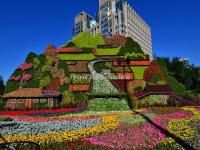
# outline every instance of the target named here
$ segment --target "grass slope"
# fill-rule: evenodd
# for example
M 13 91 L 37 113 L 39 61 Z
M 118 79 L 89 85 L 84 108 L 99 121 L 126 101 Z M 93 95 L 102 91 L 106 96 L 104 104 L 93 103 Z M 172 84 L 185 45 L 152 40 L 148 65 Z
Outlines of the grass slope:
M 145 70 L 147 67 L 139 66 L 131 66 L 131 69 L 134 74 L 136 80 L 137 79 L 143 79 L 144 74 Z
M 118 48 L 97 48 L 96 50 L 98 55 L 102 56 L 106 56 L 111 55 L 112 56 L 113 55 L 117 55 L 119 53 L 120 49 L 120 47 L 116 47 Z
M 74 60 L 72 61 L 77 60 L 91 60 L 95 59 L 95 57 L 92 53 L 88 54 L 83 54 L 85 53 L 77 54 L 79 53 L 75 54 L 58 54 L 58 55 L 61 61 L 62 60 Z

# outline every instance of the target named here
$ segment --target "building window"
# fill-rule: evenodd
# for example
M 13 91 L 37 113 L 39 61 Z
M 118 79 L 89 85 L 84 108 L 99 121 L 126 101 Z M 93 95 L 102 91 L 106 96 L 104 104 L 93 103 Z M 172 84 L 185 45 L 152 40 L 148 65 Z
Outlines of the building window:
M 33 99 L 33 103 L 39 103 L 39 99 Z
M 40 99 L 40 103 L 46 103 L 48 101 L 45 99 Z
M 12 103 L 16 103 L 18 101 L 16 99 L 12 99 L 11 101 Z
M 24 99 L 20 99 L 19 98 L 18 103 L 24 103 Z

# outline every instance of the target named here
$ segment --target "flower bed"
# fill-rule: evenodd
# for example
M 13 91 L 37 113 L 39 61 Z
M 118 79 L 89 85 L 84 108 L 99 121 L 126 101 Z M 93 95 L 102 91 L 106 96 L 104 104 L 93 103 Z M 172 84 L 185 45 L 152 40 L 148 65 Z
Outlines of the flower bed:
M 40 134 L 44 134 L 60 132 L 67 131 L 80 130 L 80 129 L 92 127 L 100 124 L 101 122 L 102 121 L 98 118 L 96 119 L 81 120 L 65 121 L 60 121 L 42 122 L 29 122 L 17 121 L 17 120 L 9 122 L 6 122 L 6 124 L 11 123 L 16 124 L 13 126 L 5 127 L 1 128 L 2 125 L 3 127 L 5 123 L 3 122 L 0 123 L 0 127 L 1 129 L 0 133 L 3 135 L 11 135 L 16 134 L 20 135 L 35 134 L 33 135 Z
M 138 126 L 133 126 L 121 125 L 116 129 L 108 133 L 105 133 L 101 135 L 88 138 L 84 138 L 84 141 L 89 141 L 91 144 L 105 146 L 105 147 L 121 149 L 145 149 L 149 148 L 150 149 L 154 149 L 159 142 L 164 139 L 166 135 L 165 134 L 150 123 L 146 122 L 145 124 Z M 154 120 L 153 118 L 152 122 L 165 129 L 170 120 L 174 119 L 183 118 L 187 118 L 191 117 L 191 113 L 189 112 L 181 111 L 183 112 L 178 112 L 170 114 L 164 115 L 158 115 Z
M 116 128 L 118 125 L 118 116 L 116 115 L 112 115 L 108 116 L 104 116 L 101 118 L 102 122 L 100 125 L 92 126 L 94 127 L 79 129 L 81 130 L 67 131 L 55 132 L 44 134 L 31 134 L 21 135 L 23 134 L 5 135 L 4 137 L 8 142 L 17 141 L 27 141 L 39 143 L 39 144 L 44 145 L 55 143 L 61 143 L 69 141 L 76 141 L 82 137 L 88 137 L 93 135 L 97 135 L 104 132 L 108 131 L 108 130 Z M 1 143 L 4 141 L 0 140 L 0 144 Z
M 76 116 L 74 117 L 70 115 L 63 116 L 57 117 L 42 117 L 36 116 L 38 117 L 28 116 L 21 115 L 19 116 L 5 116 L 7 117 L 14 120 L 17 120 L 25 122 L 48 122 L 55 121 L 59 121 L 72 120 L 70 121 L 77 120 L 85 120 L 99 118 L 98 116 Z
M 23 111 L 2 111 L 0 112 L 0 116 L 11 115 L 35 115 L 39 114 L 37 115 L 42 114 L 52 114 L 56 113 L 69 112 L 79 111 L 79 109 L 77 108 L 63 108 L 63 109 L 47 110 L 39 110 Z

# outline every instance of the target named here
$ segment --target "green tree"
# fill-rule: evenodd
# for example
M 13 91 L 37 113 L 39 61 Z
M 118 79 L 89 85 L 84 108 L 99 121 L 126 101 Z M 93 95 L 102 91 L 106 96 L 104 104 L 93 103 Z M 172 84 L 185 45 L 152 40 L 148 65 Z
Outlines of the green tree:
M 4 94 L 5 87 L 3 78 L 4 77 L 0 76 L 0 96 Z
M 39 66 L 40 62 L 38 58 L 36 56 L 33 61 L 33 64 L 35 70 L 38 66 Z
M 40 87 L 44 87 L 48 85 L 51 81 L 51 79 L 49 75 L 45 75 L 47 76 L 44 76 L 40 82 Z
M 38 55 L 33 52 L 30 52 L 27 56 L 25 61 L 29 63 L 33 63 L 34 59 L 34 58 L 38 57 L 36 56 Z

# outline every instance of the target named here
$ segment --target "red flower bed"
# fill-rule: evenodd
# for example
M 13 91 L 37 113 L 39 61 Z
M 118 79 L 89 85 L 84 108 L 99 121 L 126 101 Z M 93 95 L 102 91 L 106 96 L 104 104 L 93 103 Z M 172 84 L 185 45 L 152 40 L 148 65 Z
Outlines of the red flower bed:
M 110 37 L 105 38 L 106 45 L 110 45 L 114 47 L 121 45 L 119 46 L 124 47 L 126 43 L 127 37 L 117 34 L 115 35 L 113 35 Z
M 70 73 L 85 73 L 89 72 L 89 70 L 87 66 L 88 65 L 88 61 L 76 61 L 76 62 L 75 66 L 74 64 L 70 65 L 68 65 L 68 69 Z
M 150 64 L 149 68 L 146 69 L 144 73 L 144 77 L 145 81 L 149 81 L 154 74 L 159 74 L 162 80 L 163 78 L 164 80 L 164 75 L 161 69 L 159 63 L 158 65 L 157 61 L 152 61 Z
M 18 116 L 13 116 L 13 115 L 11 116 L 7 115 L 9 116 L 5 116 L 10 118 L 12 119 L 16 119 L 21 121 L 30 122 L 45 122 L 58 121 L 73 120 L 84 120 L 91 119 L 100 118 L 97 116 L 76 116 L 74 117 L 70 116 L 54 117 L 45 117 L 25 116 L 22 115 Z
M 14 115 L 27 115 L 43 113 L 57 113 L 68 112 L 80 110 L 77 108 L 61 108 L 63 109 L 48 110 L 37 110 L 23 111 L 2 111 L 0 112 L 0 116 L 11 115 L 11 116 Z
M 131 71 L 130 73 L 128 72 L 126 73 L 117 73 L 118 80 L 119 79 L 123 79 L 121 80 L 125 79 L 129 79 L 127 80 L 134 79 L 134 75 Z
M 56 50 L 58 53 L 69 53 L 80 52 L 82 51 L 75 47 L 69 47 L 67 48 L 60 48 Z
M 86 91 L 90 90 L 90 85 L 69 85 L 69 91 L 73 92 L 78 91 Z
M 113 66 L 149 66 L 150 65 L 150 61 L 148 60 L 146 60 L 138 61 L 133 60 L 128 62 L 126 61 L 113 61 Z
M 112 84 L 119 90 L 123 92 L 126 92 L 126 85 L 128 85 L 130 81 L 133 81 L 131 80 L 111 80 Z M 125 84 L 125 82 L 126 82 L 126 83 Z

